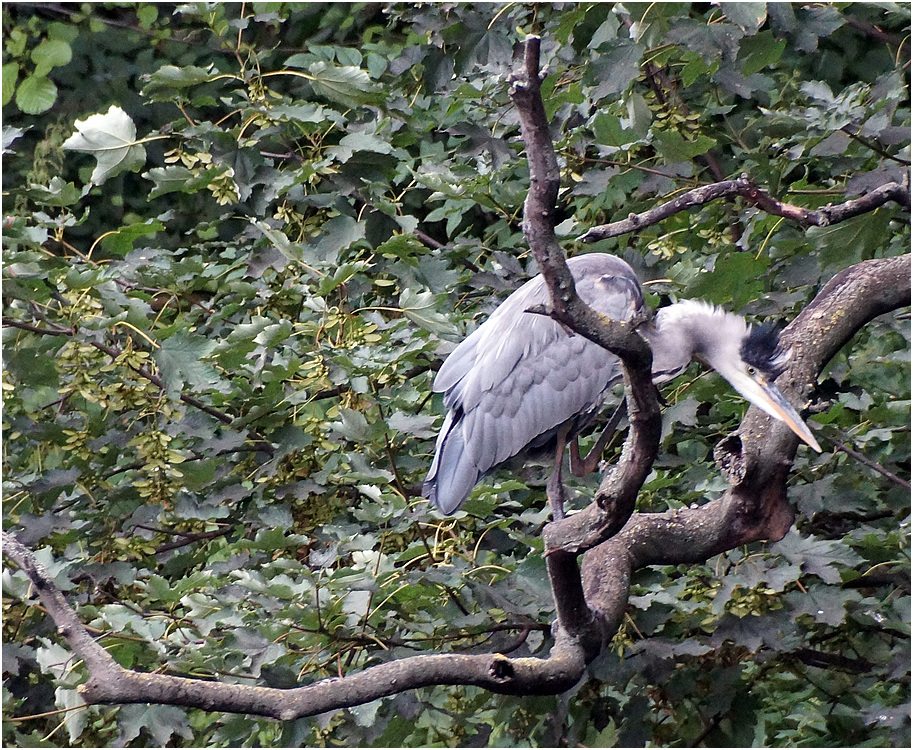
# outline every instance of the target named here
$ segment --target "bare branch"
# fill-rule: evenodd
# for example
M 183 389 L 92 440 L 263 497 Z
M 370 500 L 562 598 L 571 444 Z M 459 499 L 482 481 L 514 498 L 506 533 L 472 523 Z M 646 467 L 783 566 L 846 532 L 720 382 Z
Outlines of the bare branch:
M 756 186 L 748 177 L 743 175 L 737 179 L 722 181 L 690 190 L 674 199 L 639 214 L 630 214 L 627 219 L 592 228 L 578 237 L 577 241 L 589 243 L 630 233 L 658 223 L 686 209 L 723 198 L 739 196 L 766 213 L 787 218 L 802 226 L 829 226 L 871 211 L 880 206 L 892 201 L 909 208 L 910 204 L 910 185 L 893 182 L 880 186 L 862 197 L 836 205 L 813 210 L 781 202 Z
M 531 37 L 527 40 L 523 68 L 511 76 L 511 96 L 517 108 L 530 169 L 530 187 L 524 206 L 523 230 L 549 288 L 552 302 L 552 317 L 569 328 L 608 349 L 620 357 L 624 365 L 627 400 L 632 426 L 619 464 L 604 483 L 595 501 L 584 511 L 548 525 L 543 534 L 549 556 L 557 550 L 577 554 L 607 539 L 621 528 L 633 510 L 636 496 L 651 467 L 657 451 L 661 428 L 659 406 L 651 373 L 652 351 L 635 329 L 642 321 L 623 322 L 611 320 L 588 307 L 576 294 L 573 281 L 554 233 L 554 220 L 560 175 L 540 91 L 539 64 L 539 38 Z M 574 583 L 553 586 L 558 597 L 576 589 Z M 568 615 L 583 612 L 583 607 L 568 602 Z M 570 569 L 557 559 L 550 562 L 550 570 Z
M 715 555 L 751 541 L 782 538 L 793 522 L 793 511 L 786 496 L 786 478 L 799 441 L 794 434 L 752 407 L 737 432 L 718 446 L 717 459 L 729 480 L 729 489 L 722 497 L 699 507 L 656 513 L 635 513 L 618 535 L 584 555 L 582 569 L 585 593 L 590 606 L 599 609 L 612 634 L 621 622 L 627 604 L 631 573 L 644 566 L 658 564 L 690 564 L 702 562 Z M 792 365 L 777 381 L 777 386 L 792 402 L 806 400 L 820 371 L 859 329 L 878 315 L 910 304 L 910 255 L 867 261 L 847 269 L 834 277 L 782 334 L 785 345 L 794 347 Z
M 876 462 L 869 459 L 861 453 L 851 448 L 844 443 L 824 436 L 834 447 L 868 467 L 877 473 L 885 477 L 894 483 L 908 490 L 911 490 L 911 483 L 899 477 L 886 469 Z
M 369 668 L 351 676 L 323 680 L 304 687 L 289 689 L 268 688 L 138 672 L 122 668 L 92 637 L 69 606 L 44 565 L 10 533 L 3 532 L 3 552 L 18 565 L 35 587 L 45 607 L 72 650 L 87 666 L 89 678 L 79 691 L 89 704 L 156 703 L 200 708 L 204 710 L 251 714 L 289 720 L 364 703 L 407 690 L 434 685 L 475 685 L 497 693 L 523 695 L 560 693 L 570 689 L 579 679 L 585 666 L 583 650 L 575 641 L 559 631 L 549 658 L 509 658 L 499 654 L 466 655 L 458 654 L 425 655 L 401 659 Z

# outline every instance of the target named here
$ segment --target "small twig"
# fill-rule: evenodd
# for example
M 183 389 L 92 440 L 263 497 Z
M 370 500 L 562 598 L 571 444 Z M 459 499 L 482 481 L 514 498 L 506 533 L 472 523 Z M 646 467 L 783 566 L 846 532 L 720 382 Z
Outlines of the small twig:
M 849 447 L 844 443 L 824 435 L 825 439 L 829 441 L 833 446 L 891 481 L 908 490 L 911 490 L 911 483 L 899 477 L 865 456 L 861 453 Z
M 183 402 L 200 410 L 214 417 L 225 424 L 231 425 L 235 421 L 232 417 L 225 413 L 208 405 L 196 398 L 182 393 L 178 398 Z M 167 390 L 164 380 L 153 373 L 147 367 L 129 365 L 129 368 L 162 390 Z M 108 346 L 96 341 L 89 341 L 88 344 L 116 359 L 122 352 L 116 347 Z
M 71 336 L 75 334 L 75 330 L 71 328 L 52 328 L 54 329 L 44 328 L 31 324 L 18 321 L 5 317 L 2 317 L 2 326 L 17 328 L 42 335 L 63 336 Z
M 852 139 L 881 156 L 906 166 L 910 166 L 911 162 L 898 156 L 892 154 L 881 147 L 877 144 L 870 141 L 860 136 L 857 132 L 853 132 L 849 125 L 840 128 L 840 130 Z
M 844 16 L 846 23 L 866 35 L 878 41 L 894 46 L 901 46 L 906 39 L 882 30 L 874 25 L 855 18 Z

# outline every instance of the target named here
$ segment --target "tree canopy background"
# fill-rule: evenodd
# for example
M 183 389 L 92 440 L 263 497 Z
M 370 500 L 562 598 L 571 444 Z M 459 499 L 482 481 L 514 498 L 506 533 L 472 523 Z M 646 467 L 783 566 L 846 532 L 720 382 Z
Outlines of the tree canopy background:
M 806 229 L 738 201 L 717 201 L 591 248 L 572 241 L 589 228 L 654 206 L 689 188 L 743 174 L 783 201 L 815 209 L 902 179 L 909 166 L 909 6 L 889 4 L 318 4 L 22 4 L 3 5 L 4 523 L 45 562 L 90 630 L 126 668 L 287 688 L 414 653 L 503 650 L 538 655 L 548 651 L 554 610 L 539 534 L 548 514 L 541 466 L 496 473 L 452 519 L 437 515 L 418 494 L 444 409 L 429 387 L 442 357 L 535 270 L 519 225 L 529 174 L 506 81 L 517 44 L 529 32 L 543 36 L 544 88 L 562 175 L 560 235 L 569 254 L 595 249 L 624 257 L 639 271 L 652 305 L 698 297 L 758 319 L 794 317 L 835 273 L 859 261 L 909 252 L 909 212 L 893 204 L 831 227 Z M 83 708 L 76 688 L 86 678 L 17 569 L 4 570 L 4 743 L 12 746 L 501 745 L 907 745 L 909 738 L 909 318 L 899 311 L 867 325 L 825 369 L 809 419 L 826 452 L 799 451 L 790 483 L 798 521 L 782 541 L 737 548 L 702 565 L 648 568 L 637 573 L 624 626 L 574 689 L 557 696 L 501 697 L 471 686 L 425 688 L 313 718 L 284 722 L 158 705 Z M 722 493 L 712 448 L 743 416 L 746 405 L 717 377 L 696 367 L 667 388 L 661 454 L 639 498 L 639 511 L 684 508 Z M 599 480 L 594 476 L 573 485 L 583 506 Z

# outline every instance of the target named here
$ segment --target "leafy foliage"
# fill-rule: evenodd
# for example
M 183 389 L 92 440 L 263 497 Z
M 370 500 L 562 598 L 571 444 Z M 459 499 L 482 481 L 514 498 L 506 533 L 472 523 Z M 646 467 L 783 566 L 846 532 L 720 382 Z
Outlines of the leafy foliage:
M 4 524 L 40 553 L 87 623 L 122 665 L 283 688 L 417 652 L 509 648 L 537 656 L 548 650 L 553 607 L 538 535 L 545 518 L 542 470 L 535 465 L 494 475 L 453 518 L 440 518 L 418 495 L 442 409 L 429 384 L 442 357 L 532 271 L 519 223 L 528 176 L 506 82 L 515 43 L 527 32 L 541 33 L 549 74 L 544 85 L 562 167 L 563 237 L 569 238 L 698 184 L 745 172 L 781 199 L 815 209 L 900 177 L 909 160 L 909 8 L 897 5 L 771 3 L 512 5 L 189 4 L 173 7 L 141 3 L 128 6 L 4 7 L 4 378 Z M 12 746 L 465 745 L 888 745 L 906 742 L 909 730 L 909 491 L 838 451 L 798 458 L 791 495 L 800 513 L 796 529 L 780 542 L 731 551 L 703 565 L 640 571 L 625 627 L 575 690 L 557 697 L 506 698 L 469 687 L 429 688 L 289 725 L 165 706 L 79 707 L 83 669 L 57 641 L 20 572 L 4 572 L 4 741 Z M 716 203 L 598 246 L 635 264 L 654 300 L 699 296 L 751 315 L 791 317 L 838 271 L 862 259 L 900 254 L 910 247 L 908 215 L 893 205 L 834 227 L 806 231 L 750 207 Z M 909 475 L 909 325 L 904 315 L 886 315 L 862 331 L 824 374 L 811 423 L 818 434 L 851 446 L 895 475 Z M 663 450 L 640 499 L 640 510 L 664 510 L 703 501 L 724 489 L 712 463 L 712 445 L 738 422 L 745 406 L 714 377 L 694 371 L 669 388 Z M 575 487 L 583 498 L 594 490 L 591 478 Z

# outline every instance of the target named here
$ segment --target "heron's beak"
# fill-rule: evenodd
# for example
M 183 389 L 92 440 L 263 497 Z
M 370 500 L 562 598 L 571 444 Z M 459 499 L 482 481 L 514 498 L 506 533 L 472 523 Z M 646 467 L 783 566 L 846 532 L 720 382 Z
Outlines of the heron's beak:
M 759 374 L 752 376 L 740 372 L 731 378 L 727 378 L 735 389 L 752 404 L 763 410 L 767 414 L 783 422 L 804 442 L 817 452 L 822 453 L 822 449 L 810 430 L 799 415 L 774 384 Z

